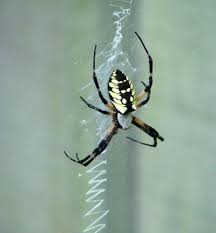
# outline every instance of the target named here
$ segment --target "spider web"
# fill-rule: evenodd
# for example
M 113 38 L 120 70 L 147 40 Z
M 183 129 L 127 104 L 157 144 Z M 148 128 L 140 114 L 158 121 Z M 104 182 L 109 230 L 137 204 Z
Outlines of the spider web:
M 132 0 L 128 1 L 121 1 L 111 2 L 110 5 L 113 9 L 112 15 L 114 20 L 113 25 L 115 29 L 114 33 L 113 40 L 105 45 L 104 46 L 100 44 L 97 46 L 96 63 L 96 73 L 100 88 L 105 98 L 110 101 L 108 94 L 107 85 L 109 78 L 111 74 L 114 69 L 119 69 L 127 75 L 135 84 L 136 82 L 135 77 L 144 70 L 135 68 L 131 61 L 133 57 L 134 52 L 139 42 L 135 36 L 133 27 L 134 28 L 133 24 L 129 24 L 129 19 L 131 15 L 131 10 Z M 107 128 L 111 125 L 111 118 L 103 115 L 101 113 L 95 112 L 96 116 L 97 134 L 101 138 L 103 138 Z M 103 109 L 107 110 L 100 100 L 97 92 L 88 98 L 89 102 L 93 103 L 97 106 Z M 81 89 L 86 89 L 89 85 L 94 85 L 93 81 L 92 81 Z
M 118 7 L 112 4 L 110 5 L 115 8 L 113 15 L 115 20 L 114 24 L 116 28 L 115 34 L 112 42 L 105 47 L 99 54 L 100 58 L 105 61 L 96 69 L 97 76 L 100 84 L 102 93 L 106 96 L 107 100 L 109 100 L 107 89 L 107 83 L 112 71 L 117 68 L 128 74 L 128 75 L 136 70 L 132 66 L 128 58 L 128 54 L 123 51 L 123 46 L 122 42 L 124 37 L 123 36 L 123 31 L 127 21 L 127 19 L 130 15 L 130 8 L 126 8 Z M 97 113 L 96 121 L 97 125 L 97 132 L 101 138 L 103 137 L 107 127 L 110 125 L 110 118 L 108 119 L 100 115 L 102 114 Z
M 139 71 L 131 64 L 129 57 L 129 53 L 133 53 L 138 41 L 136 43 L 132 43 L 128 38 L 135 38 L 134 29 L 132 31 L 133 25 L 129 25 L 128 20 L 131 15 L 131 8 L 133 1 L 119 0 L 121 1 L 110 2 L 110 6 L 113 10 L 112 16 L 114 21 L 113 23 L 114 33 L 113 40 L 102 47 L 100 43 L 97 47 L 96 64 L 96 73 L 100 88 L 105 98 L 109 101 L 107 87 L 107 83 L 111 73 L 115 69 L 119 69 L 128 75 L 132 80 Z M 105 156 L 99 156 L 94 162 L 94 166 L 87 170 L 86 173 L 88 180 L 89 189 L 86 193 L 86 201 L 90 207 L 84 217 L 88 223 L 83 232 L 97 233 L 103 231 L 106 226 L 106 221 L 105 217 L 110 211 L 106 209 L 105 198 L 106 186 L 107 178 L 105 177 L 106 171 L 105 167 L 107 162 Z M 97 135 L 101 138 L 103 137 L 107 129 L 110 125 L 112 119 L 98 112 L 94 112 L 96 115 Z M 88 101 L 101 108 L 101 109 L 105 109 L 105 107 L 100 100 L 97 92 L 88 98 Z M 92 80 L 91 82 L 84 86 L 82 89 L 83 90 L 94 84 Z M 85 125 L 88 123 L 84 120 L 82 120 L 80 125 Z

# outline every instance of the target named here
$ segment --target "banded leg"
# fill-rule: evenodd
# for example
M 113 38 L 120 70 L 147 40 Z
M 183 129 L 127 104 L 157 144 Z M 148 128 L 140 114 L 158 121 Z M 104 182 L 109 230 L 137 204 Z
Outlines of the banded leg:
M 73 158 L 68 155 L 66 151 L 64 151 L 64 153 L 66 156 L 67 157 L 74 162 L 78 163 L 84 166 L 88 166 L 93 160 L 105 150 L 112 138 L 118 128 L 118 126 L 113 124 L 112 125 L 107 131 L 107 134 L 105 136 L 98 145 L 93 151 L 90 155 L 88 155 L 84 158 L 80 160 L 77 153 L 76 154 L 76 159 Z
M 91 104 L 87 102 L 84 98 L 80 96 L 81 99 L 88 107 L 93 109 L 103 114 L 108 115 L 110 115 L 113 114 L 105 110 L 103 110 L 99 108 L 98 108 Z
M 153 144 L 144 143 L 136 140 L 129 137 L 126 137 L 129 139 L 135 142 L 139 143 L 143 145 L 154 147 L 158 146 L 157 145 L 157 139 L 162 140 L 160 141 L 164 141 L 164 138 L 160 136 L 158 132 L 153 128 L 150 126 L 146 124 L 141 120 L 138 118 L 133 116 L 132 120 L 132 124 L 133 124 L 146 133 L 151 137 L 152 137 L 154 141 Z
M 147 92 L 144 93 L 147 94 L 146 98 L 141 102 L 136 104 L 136 107 L 139 108 L 144 105 L 148 102 L 150 98 L 151 90 L 150 90 Z M 146 84 L 142 81 L 141 81 L 144 86 L 146 87 Z M 137 97 L 136 99 L 138 99 Z
M 106 100 L 101 92 L 98 82 L 95 70 L 95 64 L 96 50 L 97 46 L 95 44 L 93 59 L 93 79 L 98 92 L 98 94 L 101 100 L 106 107 L 112 111 L 114 110 L 114 109 L 113 105 Z
M 144 44 L 144 43 L 141 38 L 138 34 L 139 33 L 135 32 L 136 35 L 140 41 L 144 49 L 148 56 L 149 64 L 149 84 L 147 85 L 143 82 L 142 82 L 145 87 L 145 88 L 136 98 L 137 102 L 141 100 L 147 93 L 148 97 L 147 95 L 147 102 L 146 99 L 141 102 L 138 105 L 137 103 L 137 107 L 141 107 L 142 106 L 148 102 L 150 98 L 150 92 L 153 82 L 152 76 L 153 72 L 153 61 L 145 45 Z

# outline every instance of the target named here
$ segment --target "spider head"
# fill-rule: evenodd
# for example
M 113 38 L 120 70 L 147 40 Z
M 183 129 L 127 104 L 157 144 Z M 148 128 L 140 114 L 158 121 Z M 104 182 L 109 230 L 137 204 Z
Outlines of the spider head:
M 131 124 L 132 120 L 132 115 L 131 113 L 125 114 L 124 115 L 120 113 L 117 113 L 117 120 L 122 129 L 124 129 L 124 130 L 129 128 Z
M 119 70 L 114 70 L 112 73 L 108 83 L 108 88 L 109 96 L 113 105 L 114 105 L 117 111 L 118 112 L 123 115 L 127 114 L 136 110 L 135 95 L 135 91 L 133 87 L 132 83 L 124 73 Z

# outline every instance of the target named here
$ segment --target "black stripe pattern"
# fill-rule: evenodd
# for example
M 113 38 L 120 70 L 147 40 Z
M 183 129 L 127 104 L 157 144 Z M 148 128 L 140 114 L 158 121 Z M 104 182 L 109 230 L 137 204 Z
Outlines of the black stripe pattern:
M 124 73 L 117 69 L 113 71 L 110 77 L 108 84 L 108 90 L 111 101 L 115 107 L 118 112 L 122 114 L 126 114 L 135 110 L 136 110 L 135 97 L 135 91 L 131 82 L 128 78 Z

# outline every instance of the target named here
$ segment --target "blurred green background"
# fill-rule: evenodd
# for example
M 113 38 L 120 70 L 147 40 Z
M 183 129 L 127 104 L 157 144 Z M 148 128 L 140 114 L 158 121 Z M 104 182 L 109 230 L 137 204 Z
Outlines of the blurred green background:
M 95 43 L 110 43 L 114 34 L 114 28 L 111 3 L 126 6 L 123 1 L 80 0 L 44 1 L 27 0 L 13 1 L 0 0 L 0 79 L 1 121 L 0 146 L 1 150 L 0 163 L 0 233 L 81 233 L 87 224 L 83 216 L 88 208 L 85 202 L 85 194 L 88 189 L 88 177 L 83 175 L 86 169 L 70 162 L 63 154 L 64 148 L 73 153 L 78 152 L 83 156 L 91 152 L 100 139 L 96 135 L 95 113 L 84 106 L 79 99 L 79 95 L 86 97 L 96 92 L 93 85 L 84 90 L 80 89 L 91 81 L 92 73 L 92 54 Z M 144 142 L 149 138 L 137 129 L 132 129 L 115 137 L 107 153 L 107 180 L 106 204 L 110 212 L 106 217 L 107 227 L 103 232 L 114 233 L 216 233 L 216 190 L 215 186 L 216 168 L 216 151 L 215 140 L 216 114 L 215 105 L 216 93 L 215 88 L 216 34 L 215 30 L 216 12 L 216 1 L 187 0 L 177 1 L 141 0 L 132 2 L 128 25 L 127 42 L 133 41 L 135 29 L 142 36 L 154 60 L 154 84 L 148 108 L 141 111 L 140 115 L 142 119 L 157 129 L 166 140 L 154 149 L 128 142 L 125 137 L 129 132 Z M 148 62 L 146 58 L 140 62 L 145 62 L 146 71 Z M 144 57 L 142 50 L 137 56 Z M 82 125 L 83 119 L 88 122 Z

